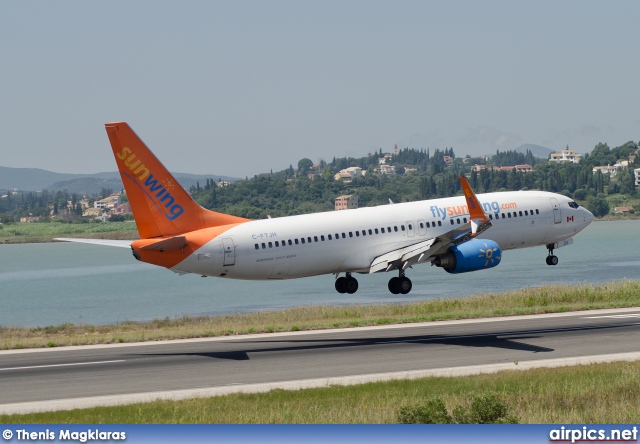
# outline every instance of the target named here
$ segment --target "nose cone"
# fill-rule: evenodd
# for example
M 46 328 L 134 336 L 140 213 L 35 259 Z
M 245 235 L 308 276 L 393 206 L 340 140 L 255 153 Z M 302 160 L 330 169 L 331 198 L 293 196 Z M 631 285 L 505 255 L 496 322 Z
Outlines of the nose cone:
M 585 214 L 584 219 L 585 217 L 585 226 L 588 226 L 592 221 L 593 223 L 594 218 L 593 214 L 589 211 L 583 208 L 583 210 Z

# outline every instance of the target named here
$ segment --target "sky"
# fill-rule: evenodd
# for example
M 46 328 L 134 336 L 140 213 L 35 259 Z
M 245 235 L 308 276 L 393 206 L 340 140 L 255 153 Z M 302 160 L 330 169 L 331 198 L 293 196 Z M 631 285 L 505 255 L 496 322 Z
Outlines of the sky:
M 568 146 L 583 154 L 602 141 L 613 147 L 640 137 L 640 2 L 634 1 L 455 1 L 331 1 L 117 1 L 104 2 L 0 1 L 0 166 L 37 168 L 66 173 L 91 173 L 116 170 L 103 123 L 125 120 L 171 171 L 243 177 L 297 165 L 301 158 L 361 157 L 380 149 L 389 153 L 393 146 L 438 149 L 453 147 L 457 156 L 490 154 L 531 143 L 559 150 Z

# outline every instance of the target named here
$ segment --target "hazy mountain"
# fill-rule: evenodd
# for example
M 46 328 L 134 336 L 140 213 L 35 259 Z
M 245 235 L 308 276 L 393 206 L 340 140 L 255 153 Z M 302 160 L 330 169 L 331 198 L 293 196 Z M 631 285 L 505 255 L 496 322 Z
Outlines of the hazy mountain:
M 531 151 L 532 155 L 535 157 L 543 159 L 548 159 L 550 154 L 556 152 L 555 150 L 545 147 L 533 144 L 523 144 L 515 149 L 515 151 L 521 153 L 526 154 L 527 150 Z
M 116 191 L 121 190 L 123 186 L 118 172 L 106 172 L 91 174 L 75 174 L 57 173 L 45 170 L 32 168 L 13 168 L 0 166 L 0 189 L 7 189 L 16 188 L 26 191 L 35 191 L 45 189 L 56 191 L 66 189 L 70 192 L 81 193 L 99 193 L 104 188 L 110 188 Z M 187 173 L 172 173 L 181 185 L 188 189 L 199 180 L 201 187 L 205 185 L 207 179 L 213 179 L 216 183 L 219 179 L 230 182 L 240 180 L 229 176 L 209 175 L 199 175 Z

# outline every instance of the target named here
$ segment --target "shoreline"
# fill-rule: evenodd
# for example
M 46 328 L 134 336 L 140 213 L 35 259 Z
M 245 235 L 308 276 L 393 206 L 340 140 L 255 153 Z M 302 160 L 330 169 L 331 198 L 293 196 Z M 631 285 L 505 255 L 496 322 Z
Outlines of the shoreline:
M 32 236 L 19 234 L 20 235 L 3 236 L 3 230 L 0 230 L 0 245 L 5 244 L 51 243 L 60 242 L 53 239 L 57 237 L 72 237 L 96 239 L 119 240 L 135 240 L 140 238 L 137 230 L 122 230 L 121 227 L 114 227 L 113 231 L 101 231 L 99 232 L 91 231 L 76 233 L 65 233 L 36 235 Z M 593 222 L 610 222 L 634 220 L 640 220 L 640 216 L 630 215 L 608 215 L 602 218 L 595 218 Z M 16 224 L 9 225 L 9 227 L 23 227 L 26 223 L 22 225 Z M 59 224 L 66 227 L 72 224 Z
M 640 307 L 640 280 L 624 280 L 597 285 L 553 285 L 528 288 L 501 293 L 490 293 L 452 299 L 440 299 L 400 304 L 358 305 L 338 306 L 321 305 L 289 308 L 284 310 L 266 310 L 248 313 L 216 316 L 185 316 L 160 319 L 144 322 L 123 322 L 113 325 L 84 325 L 66 324 L 32 328 L 26 327 L 0 327 L 0 350 L 153 341 L 309 330 L 345 328 L 490 317 L 498 317 L 613 308 Z

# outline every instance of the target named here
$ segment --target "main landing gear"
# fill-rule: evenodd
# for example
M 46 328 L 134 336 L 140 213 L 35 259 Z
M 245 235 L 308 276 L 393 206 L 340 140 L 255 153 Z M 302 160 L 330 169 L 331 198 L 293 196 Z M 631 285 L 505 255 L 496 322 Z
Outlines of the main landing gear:
M 394 277 L 389 280 L 388 287 L 389 291 L 393 294 L 408 294 L 412 288 L 412 283 L 410 279 L 405 276 L 403 271 L 400 271 L 398 277 Z M 343 294 L 345 293 L 352 294 L 358 290 L 358 281 L 347 271 L 346 276 L 337 278 L 335 282 L 335 290 Z
M 553 244 L 550 244 L 546 246 L 549 252 L 549 253 L 546 259 L 546 261 L 547 265 L 554 266 L 558 264 L 558 257 L 553 254 Z
M 412 287 L 412 283 L 410 279 L 405 276 L 403 271 L 400 271 L 398 277 L 394 277 L 390 279 L 388 283 L 388 287 L 389 291 L 393 294 L 407 294 L 411 291 Z
M 346 277 L 339 277 L 335 282 L 335 289 L 340 293 L 346 293 L 351 294 L 355 293 L 358 289 L 358 281 L 350 275 L 352 273 L 346 273 Z

